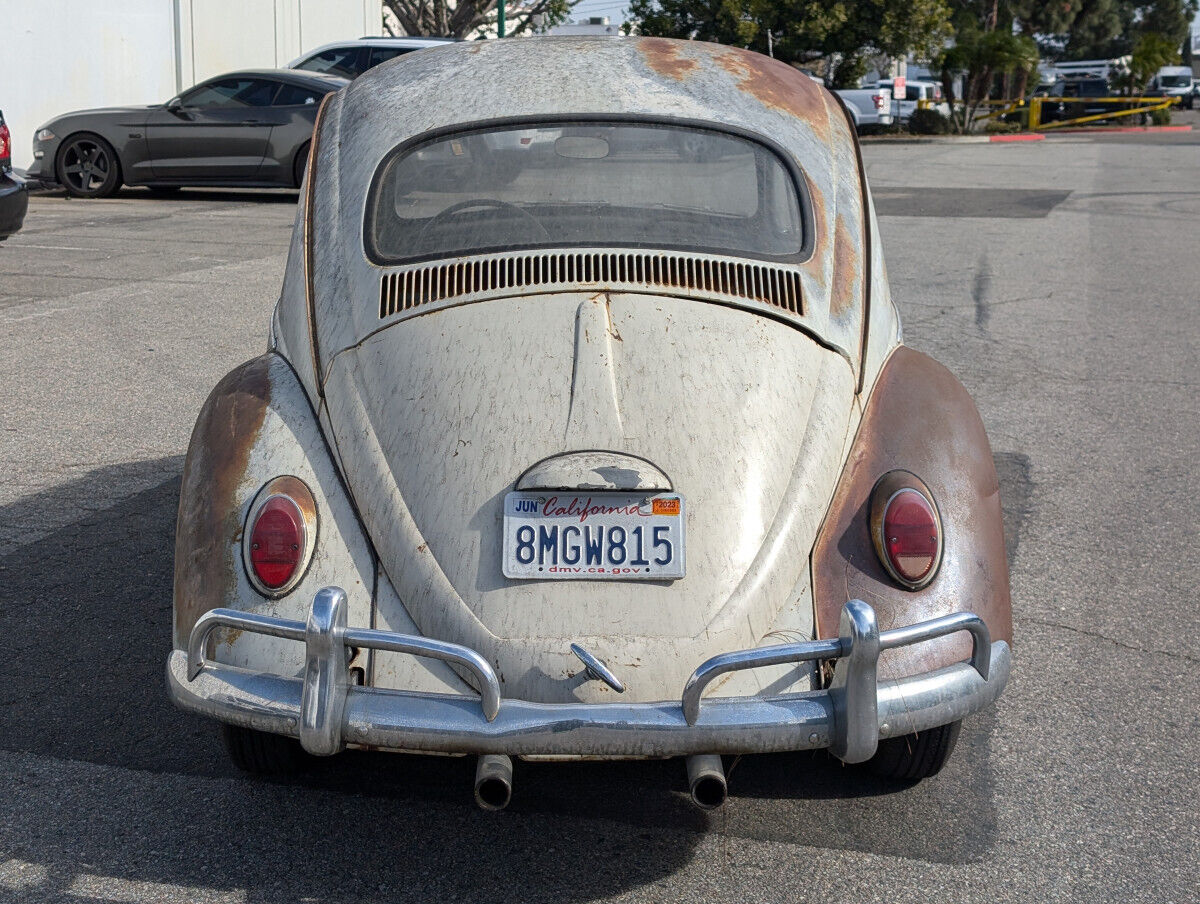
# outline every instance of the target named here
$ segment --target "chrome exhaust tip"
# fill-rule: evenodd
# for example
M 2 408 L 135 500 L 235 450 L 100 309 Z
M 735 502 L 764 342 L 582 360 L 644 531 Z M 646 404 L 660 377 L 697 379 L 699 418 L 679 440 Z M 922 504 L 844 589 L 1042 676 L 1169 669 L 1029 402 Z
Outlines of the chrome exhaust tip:
M 721 757 L 717 755 L 694 755 L 686 758 L 688 781 L 692 800 L 701 809 L 710 810 L 721 806 L 727 798 L 727 784 Z
M 512 761 L 507 755 L 488 754 L 479 756 L 475 780 L 475 800 L 481 809 L 495 811 L 504 809 L 510 803 L 512 792 Z

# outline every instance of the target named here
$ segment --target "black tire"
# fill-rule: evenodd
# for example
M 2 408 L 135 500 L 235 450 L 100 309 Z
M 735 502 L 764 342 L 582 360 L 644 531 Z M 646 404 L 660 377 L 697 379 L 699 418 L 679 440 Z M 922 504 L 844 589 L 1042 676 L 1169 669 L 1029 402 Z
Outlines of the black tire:
M 302 187 L 304 177 L 307 169 L 310 146 L 310 143 L 305 143 L 297 152 L 293 164 L 293 178 L 295 187 L 298 189 Z
M 111 196 L 122 184 L 119 158 L 110 143 L 97 134 L 80 132 L 67 137 L 63 142 L 57 154 L 55 170 L 58 181 L 71 196 L 83 198 L 96 198 Z
M 867 767 L 878 776 L 889 780 L 911 782 L 930 777 L 936 774 L 943 768 L 954 749 L 961 729 L 961 720 L 912 735 L 881 740 L 875 756 L 866 763 Z
M 227 752 L 234 765 L 244 772 L 254 775 L 293 775 L 303 770 L 307 764 L 307 756 L 298 742 L 293 738 L 262 732 L 233 725 L 222 724 L 222 735 Z

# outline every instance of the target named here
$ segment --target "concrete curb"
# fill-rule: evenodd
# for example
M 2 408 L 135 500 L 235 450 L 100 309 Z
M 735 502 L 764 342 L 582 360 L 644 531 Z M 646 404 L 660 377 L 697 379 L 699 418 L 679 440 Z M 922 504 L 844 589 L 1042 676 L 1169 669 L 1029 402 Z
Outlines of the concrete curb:
M 874 136 L 859 136 L 859 144 L 914 144 L 953 143 L 965 144 L 976 143 L 985 143 L 989 142 L 989 136 L 972 135 L 968 136 L 952 135 L 954 136 L 910 136 L 896 137 Z

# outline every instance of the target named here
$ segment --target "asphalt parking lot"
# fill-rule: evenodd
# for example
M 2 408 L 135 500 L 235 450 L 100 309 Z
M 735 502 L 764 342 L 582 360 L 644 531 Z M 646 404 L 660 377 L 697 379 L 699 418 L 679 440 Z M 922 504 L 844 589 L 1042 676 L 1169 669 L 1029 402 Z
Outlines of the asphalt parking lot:
M 0 418 L 0 774 L 0 899 L 17 902 L 704 901 L 1054 901 L 1193 902 L 1199 889 L 1200 681 L 1196 579 L 1200 326 L 1196 315 L 1200 281 L 1200 133 L 1064 137 L 1026 145 L 870 145 L 866 150 L 892 286 L 909 344 L 947 363 L 977 399 L 1000 473 L 1014 589 L 1015 676 L 996 710 L 968 719 L 956 755 L 941 776 L 905 790 L 883 785 L 820 754 L 765 756 L 732 760 L 728 805 L 707 815 L 687 801 L 682 762 L 516 764 L 514 804 L 500 815 L 475 809 L 471 760 L 349 753 L 292 782 L 250 781 L 229 766 L 213 726 L 170 707 L 161 672 L 169 648 L 174 519 L 183 454 L 200 403 L 224 372 L 263 350 L 295 211 L 295 192 L 124 191 L 114 200 L 79 202 L 52 193 L 33 197 L 24 230 L 0 246 L 0 367 L 7 378 Z

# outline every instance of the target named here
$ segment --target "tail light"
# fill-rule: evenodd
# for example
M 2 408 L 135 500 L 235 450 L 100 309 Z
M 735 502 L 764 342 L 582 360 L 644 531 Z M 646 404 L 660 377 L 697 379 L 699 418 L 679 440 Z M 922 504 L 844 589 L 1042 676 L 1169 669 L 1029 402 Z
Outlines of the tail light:
M 288 476 L 273 479 L 261 489 L 251 506 L 243 534 L 243 555 L 249 579 L 258 591 L 269 597 L 279 597 L 291 591 L 302 579 L 315 544 L 317 524 L 315 502 L 307 486 L 297 478 Z
M 872 100 L 877 110 L 881 111 L 885 108 L 885 103 L 884 99 L 882 95 L 873 95 Z
M 0 169 L 5 169 L 10 165 L 11 155 L 11 135 L 7 125 L 0 123 Z
M 943 548 L 942 527 L 938 511 L 928 487 L 918 478 L 909 472 L 897 470 L 888 473 L 876 484 L 871 501 L 871 532 L 877 555 L 888 574 L 901 586 L 911 590 L 921 589 L 929 584 L 937 574 Z

